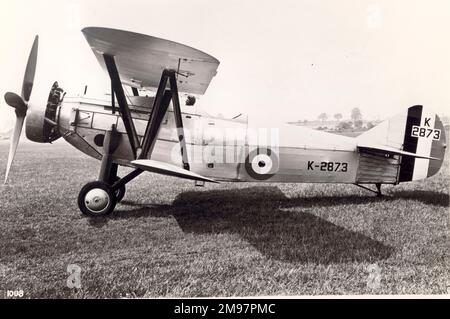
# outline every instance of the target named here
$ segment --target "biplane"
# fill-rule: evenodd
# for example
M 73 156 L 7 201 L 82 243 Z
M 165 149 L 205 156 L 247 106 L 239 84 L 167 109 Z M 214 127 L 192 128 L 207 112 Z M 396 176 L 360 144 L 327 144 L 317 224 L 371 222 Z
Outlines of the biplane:
M 25 71 L 21 95 L 9 92 L 5 94 L 5 102 L 15 109 L 17 120 L 12 134 L 5 179 L 6 183 L 16 151 L 23 125 L 26 116 L 26 135 L 29 140 L 40 143 L 50 143 L 61 137 L 80 151 L 100 161 L 99 178 L 83 186 L 78 197 L 78 205 L 82 213 L 91 216 L 101 216 L 111 213 L 124 196 L 127 184 L 143 172 L 150 172 L 194 180 L 198 186 L 208 182 L 343 183 L 356 185 L 381 195 L 381 185 L 420 180 L 438 173 L 443 162 L 446 145 L 444 126 L 438 116 L 425 106 L 415 105 L 354 138 L 287 124 L 277 127 L 277 144 L 264 139 L 251 138 L 252 133 L 247 120 L 241 116 L 229 119 L 211 117 L 194 112 L 190 108 L 199 96 L 204 94 L 217 71 L 219 61 L 206 53 L 185 45 L 151 36 L 108 28 L 88 27 L 82 31 L 100 65 L 110 77 L 111 94 L 101 101 L 82 96 L 68 98 L 58 82 L 35 81 L 35 73 L 43 72 L 37 66 L 38 35 L 34 41 Z M 193 161 L 192 150 L 198 147 L 209 150 L 207 155 Z M 119 165 L 133 168 L 123 178 L 117 175 Z M 236 133 L 230 138 L 220 132 L 224 127 Z M 126 87 L 131 87 L 132 94 L 126 94 Z M 150 96 L 141 92 L 153 92 Z M 200 134 L 186 134 L 193 131 Z

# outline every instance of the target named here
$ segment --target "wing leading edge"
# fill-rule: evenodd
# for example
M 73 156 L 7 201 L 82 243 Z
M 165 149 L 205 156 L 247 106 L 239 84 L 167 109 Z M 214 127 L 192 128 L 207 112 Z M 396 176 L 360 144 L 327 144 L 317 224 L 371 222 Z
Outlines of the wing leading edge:
M 216 73 L 220 62 L 213 57 L 197 49 L 175 42 L 137 33 L 114 29 L 95 27 L 89 27 L 82 30 L 85 37 L 101 66 L 106 72 L 106 66 L 103 58 L 103 54 L 114 55 L 122 83 L 133 87 L 140 88 L 156 89 L 160 81 L 163 69 L 176 70 L 179 74 L 177 81 L 179 91 L 194 94 L 204 94 Z

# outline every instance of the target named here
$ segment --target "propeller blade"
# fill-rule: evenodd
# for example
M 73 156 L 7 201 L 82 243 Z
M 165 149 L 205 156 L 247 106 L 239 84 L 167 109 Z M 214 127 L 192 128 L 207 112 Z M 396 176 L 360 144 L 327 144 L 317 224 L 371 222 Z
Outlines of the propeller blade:
M 21 96 L 20 96 L 15 93 L 11 92 L 7 92 L 4 96 L 4 98 L 7 104 L 12 107 L 16 109 L 16 114 L 19 116 L 24 116 L 26 113 L 27 109 L 27 105 Z
M 6 173 L 4 183 L 6 184 L 11 167 L 16 152 L 20 137 L 25 117 L 26 116 L 17 116 L 15 125 L 11 139 L 7 165 Z
M 4 183 L 6 184 L 9 174 L 16 152 L 28 107 L 27 103 L 30 98 L 34 81 L 37 62 L 38 48 L 39 37 L 36 34 L 29 56 L 23 80 L 21 96 L 11 92 L 7 92 L 4 97 L 7 104 L 15 109 L 16 117 L 16 122 L 11 139 L 6 171 Z
M 37 62 L 38 46 L 39 38 L 36 34 L 33 44 L 28 60 L 24 76 L 22 87 L 22 92 L 21 94 L 24 100 L 28 102 L 30 97 L 34 81 L 36 66 Z

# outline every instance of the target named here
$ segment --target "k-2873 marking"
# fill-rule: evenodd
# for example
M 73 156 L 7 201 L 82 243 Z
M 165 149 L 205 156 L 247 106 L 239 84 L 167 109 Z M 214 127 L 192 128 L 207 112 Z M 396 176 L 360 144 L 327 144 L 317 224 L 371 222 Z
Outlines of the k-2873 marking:
M 346 162 L 328 162 L 324 161 L 316 163 L 315 161 L 308 161 L 307 170 L 317 170 L 331 172 L 347 172 L 348 170 L 348 163 Z
M 434 129 L 425 127 L 415 126 L 416 125 L 412 126 L 411 136 L 414 137 L 418 137 L 431 138 L 438 141 L 440 140 L 441 132 L 439 129 Z

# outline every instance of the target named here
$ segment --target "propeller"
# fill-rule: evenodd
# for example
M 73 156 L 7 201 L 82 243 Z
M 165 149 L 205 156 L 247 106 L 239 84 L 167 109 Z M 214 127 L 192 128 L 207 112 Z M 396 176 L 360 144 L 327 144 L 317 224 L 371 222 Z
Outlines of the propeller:
M 38 46 L 39 37 L 36 34 L 33 44 L 28 60 L 24 76 L 22 87 L 21 95 L 11 92 L 7 92 L 4 97 L 7 104 L 15 109 L 16 120 L 11 140 L 4 183 L 6 184 L 13 160 L 16 152 L 23 126 L 28 107 L 28 102 L 30 98 L 33 86 L 37 62 Z

